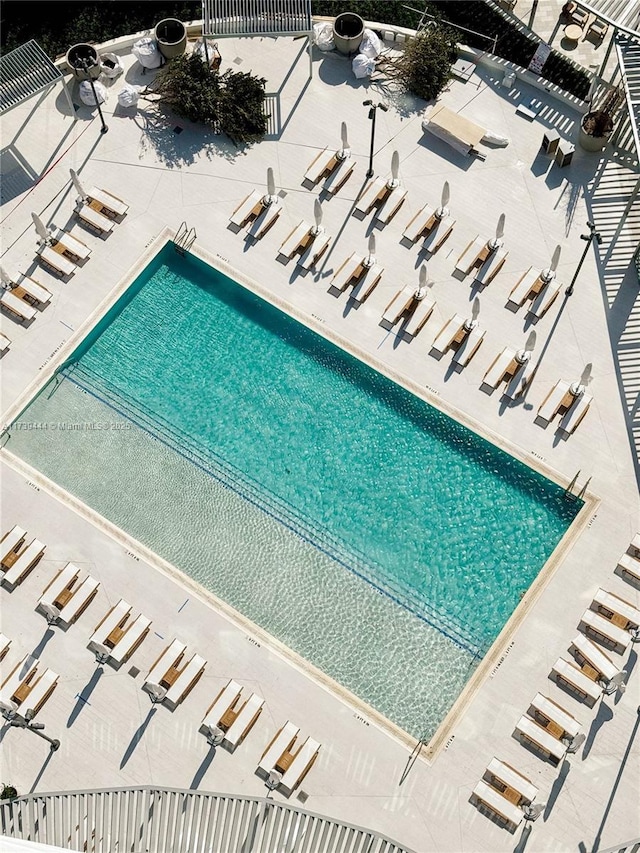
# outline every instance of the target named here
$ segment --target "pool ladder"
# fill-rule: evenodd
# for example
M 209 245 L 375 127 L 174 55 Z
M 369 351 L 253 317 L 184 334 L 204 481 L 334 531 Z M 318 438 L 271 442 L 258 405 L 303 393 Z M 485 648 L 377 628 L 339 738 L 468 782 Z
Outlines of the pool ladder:
M 182 255 L 189 251 L 197 236 L 195 227 L 188 229 L 186 221 L 183 221 L 179 227 L 174 240 L 174 247 L 177 252 Z
M 578 477 L 581 473 L 579 469 L 578 471 L 569 485 L 565 488 L 564 497 L 567 499 L 575 501 L 583 499 L 588 487 L 590 483 L 591 477 L 588 478 L 578 493 L 574 493 L 574 490 L 577 486 Z

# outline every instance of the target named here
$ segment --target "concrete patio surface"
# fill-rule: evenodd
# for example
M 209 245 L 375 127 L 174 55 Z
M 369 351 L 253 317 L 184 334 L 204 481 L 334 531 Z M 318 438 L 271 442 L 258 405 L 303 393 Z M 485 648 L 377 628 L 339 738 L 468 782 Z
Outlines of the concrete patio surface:
M 198 248 L 229 264 L 272 294 L 423 390 L 425 395 L 531 462 L 553 470 L 559 482 L 586 484 L 599 503 L 514 634 L 497 652 L 496 666 L 453 722 L 445 747 L 432 763 L 412 760 L 411 751 L 297 665 L 263 634 L 213 606 L 210 597 L 12 456 L 10 438 L 2 446 L 2 534 L 18 523 L 49 545 L 45 557 L 19 588 L 0 591 L 1 631 L 14 641 L 1 665 L 2 679 L 23 655 L 34 652 L 61 676 L 58 686 L 38 717 L 63 746 L 50 756 L 43 741 L 16 729 L 2 728 L 1 778 L 23 793 L 148 783 L 259 795 L 266 790 L 254 770 L 267 742 L 287 718 L 324 745 L 294 804 L 383 832 L 417 851 L 476 851 L 549 850 L 601 849 L 640 836 L 637 652 L 614 657 L 630 674 L 627 691 L 586 708 L 548 679 L 551 666 L 567 649 L 598 585 L 640 606 L 640 591 L 613 571 L 640 525 L 638 487 L 640 298 L 631 256 L 640 239 L 640 212 L 627 208 L 638 167 L 624 152 L 585 153 L 578 148 L 569 167 L 559 168 L 539 148 L 548 127 L 575 141 L 580 116 L 552 97 L 519 82 L 510 92 L 480 66 L 467 84 L 454 81 L 440 99 L 445 106 L 510 139 L 507 148 L 482 147 L 486 161 L 464 157 L 420 128 L 426 104 L 390 91 L 383 80 L 355 81 L 345 57 L 314 52 L 314 78 L 307 83 L 308 61 L 302 41 L 263 38 L 222 40 L 223 66 L 265 75 L 273 114 L 266 140 L 245 150 L 177 117 L 164 116 L 143 100 L 136 112 L 115 106 L 122 80 L 143 84 L 150 78 L 127 52 L 124 77 L 114 82 L 105 112 L 110 132 L 101 136 L 96 115 L 81 105 L 73 123 L 60 87 L 3 116 L 2 265 L 10 274 L 31 273 L 55 295 L 28 328 L 2 313 L 2 330 L 13 342 L 2 360 L 2 422 L 7 425 L 26 401 L 26 394 L 72 345 L 74 332 L 116 287 L 163 228 L 196 227 Z M 407 222 L 426 202 L 438 206 L 444 180 L 450 183 L 454 232 L 427 265 L 437 305 L 426 326 L 410 344 L 378 326 L 385 307 L 397 289 L 416 282 L 425 255 L 400 243 Z M 313 222 L 314 192 L 301 185 L 304 173 L 319 150 L 339 147 L 343 119 L 356 165 L 352 177 L 335 197 L 323 198 L 324 226 L 333 239 L 316 272 L 304 276 L 275 260 L 280 244 L 301 219 Z M 508 762 L 538 785 L 546 811 L 525 836 L 502 829 L 468 801 L 492 756 Z M 514 725 L 539 690 L 577 716 L 588 738 L 582 750 L 555 768 L 513 738 Z M 258 724 L 234 755 L 211 751 L 197 729 L 207 705 L 231 676 L 267 701 Z M 351 214 L 365 182 L 370 128 L 363 99 L 390 99 L 390 112 L 377 114 L 375 173 L 388 178 L 393 150 L 400 154 L 400 178 L 409 195 L 393 220 L 382 229 Z M 204 676 L 176 712 L 152 706 L 140 687 L 147 669 L 174 635 L 209 661 Z M 121 671 L 98 667 L 85 645 L 99 617 L 122 597 L 153 620 L 152 633 Z M 102 581 L 98 597 L 70 631 L 51 630 L 34 608 L 45 584 L 69 560 Z M 91 259 L 64 283 L 37 266 L 31 211 L 80 237 L 92 248 Z M 590 363 L 593 401 L 585 419 L 569 439 L 534 422 L 539 405 L 558 379 L 577 381 Z M 490 363 L 506 345 L 521 349 L 532 328 L 536 332 L 534 381 L 516 405 L 483 393 L 479 386 Z M 529 266 L 547 267 L 557 243 L 563 247 L 557 274 L 564 285 L 551 309 L 535 326 L 504 307 L 510 290 Z M 354 250 L 366 254 L 368 235 L 375 231 L 383 278 L 359 310 L 327 293 L 333 272 Z M 130 212 L 106 239 L 90 234 L 74 219 L 70 167 L 87 187 L 97 184 L 127 201 Z M 227 228 L 231 212 L 253 188 L 266 192 L 266 168 L 273 167 L 283 210 L 276 225 L 253 246 Z M 492 237 L 500 214 L 505 213 L 506 264 L 482 292 L 452 276 L 457 258 L 475 236 Z M 439 328 L 456 312 L 468 318 L 477 295 L 486 338 L 463 372 L 452 371 L 450 355 L 438 361 L 428 353 Z M 572 297 L 563 293 L 582 254 L 587 220 L 592 219 L 604 239 L 587 256 Z M 516 113 L 516 106 L 539 97 L 545 105 L 532 123 Z

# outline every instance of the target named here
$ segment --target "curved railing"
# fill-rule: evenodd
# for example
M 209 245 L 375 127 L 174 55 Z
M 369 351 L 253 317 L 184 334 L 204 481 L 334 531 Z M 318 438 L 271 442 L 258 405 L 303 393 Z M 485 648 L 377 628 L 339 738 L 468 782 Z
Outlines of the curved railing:
M 2 835 L 89 853 L 113 853 L 117 851 L 145 851 L 149 853 L 305 853 L 413 853 L 410 849 L 377 833 L 265 798 L 245 797 L 180 789 L 141 786 L 130 788 L 31 794 L 0 802 L 0 831 Z

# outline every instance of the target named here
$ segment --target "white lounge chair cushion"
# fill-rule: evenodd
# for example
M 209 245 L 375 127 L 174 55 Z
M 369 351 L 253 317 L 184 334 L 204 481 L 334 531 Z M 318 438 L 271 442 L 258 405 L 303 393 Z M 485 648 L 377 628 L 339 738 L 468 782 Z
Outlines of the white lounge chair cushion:
M 314 760 L 320 749 L 320 744 L 309 737 L 295 755 L 291 764 L 284 774 L 280 784 L 281 788 L 291 791 L 295 788 L 313 760 Z
M 563 680 L 568 683 L 594 701 L 598 700 L 602 693 L 602 687 L 592 680 L 575 665 L 561 658 L 559 658 L 552 667 L 552 671 Z
M 35 538 L 20 555 L 12 567 L 5 572 L 2 578 L 3 581 L 11 585 L 19 583 L 23 577 L 29 570 L 30 566 L 43 554 L 46 547 L 43 543 Z
M 271 772 L 282 755 L 291 745 L 299 733 L 299 728 L 289 721 L 287 721 L 259 761 L 258 767 L 266 773 Z
M 509 822 L 517 826 L 520 824 L 524 816 L 523 811 L 504 797 L 497 791 L 482 780 L 476 784 L 472 794 L 486 806 Z
M 562 742 L 555 738 L 544 729 L 524 714 L 516 725 L 516 730 L 525 736 L 527 740 L 531 741 L 558 760 L 562 759 L 566 752 L 566 747 Z
M 36 316 L 37 312 L 35 308 L 16 296 L 10 290 L 3 290 L 0 298 L 0 302 L 13 313 L 25 320 L 31 320 Z

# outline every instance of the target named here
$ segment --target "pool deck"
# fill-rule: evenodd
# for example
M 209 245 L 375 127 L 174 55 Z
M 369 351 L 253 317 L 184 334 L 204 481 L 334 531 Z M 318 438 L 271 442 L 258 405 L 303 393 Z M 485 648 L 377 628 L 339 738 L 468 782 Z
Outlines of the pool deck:
M 267 790 L 254 771 L 267 742 L 288 718 L 323 745 L 319 760 L 303 782 L 304 807 L 382 832 L 419 852 L 511 851 L 525 836 L 502 829 L 469 803 L 470 794 L 494 755 L 514 766 L 536 785 L 546 813 L 532 825 L 528 850 L 601 849 L 640 836 L 636 793 L 640 786 L 640 749 L 637 738 L 640 685 L 636 650 L 612 657 L 631 673 L 626 692 L 588 709 L 547 679 L 552 663 L 567 650 L 598 585 L 640 606 L 640 591 L 613 571 L 640 525 L 638 486 L 638 351 L 640 343 L 640 294 L 630 258 L 640 239 L 640 215 L 634 210 L 622 219 L 638 174 L 627 155 L 576 153 L 570 165 L 561 169 L 539 151 L 543 130 L 554 126 L 567 140 L 577 136 L 578 114 L 524 84 L 507 92 L 485 69 L 445 91 L 441 103 L 511 140 L 507 148 L 482 147 L 486 161 L 463 157 L 421 129 L 424 105 L 392 94 L 392 108 L 377 115 L 375 171 L 387 179 L 394 149 L 400 154 L 400 180 L 409 192 L 398 214 L 382 229 L 351 214 L 365 182 L 370 126 L 362 99 L 382 99 L 382 83 L 354 81 L 347 60 L 335 54 L 314 54 L 314 79 L 307 85 L 308 60 L 301 40 L 222 40 L 223 66 L 263 74 L 272 93 L 272 131 L 260 145 L 243 150 L 180 119 L 164 119 L 145 101 L 136 114 L 115 105 L 122 78 L 114 82 L 105 112 L 110 131 L 102 136 L 89 108 L 81 106 L 73 124 L 60 86 L 3 116 L 2 264 L 9 274 L 30 273 L 54 294 L 28 329 L 2 313 L 2 332 L 13 341 L 2 359 L 3 423 L 71 342 L 74 335 L 167 226 L 176 230 L 182 221 L 197 229 L 197 246 L 269 291 L 270 295 L 395 373 L 532 463 L 546 465 L 562 480 L 588 484 L 598 503 L 537 598 L 521 608 L 516 632 L 499 647 L 492 671 L 456 715 L 443 748 L 431 763 L 411 760 L 411 749 L 378 727 L 374 720 L 317 682 L 312 673 L 234 617 L 218 611 L 189 583 L 11 457 L 10 439 L 2 450 L 2 533 L 18 523 L 48 545 L 45 557 L 19 587 L 0 591 L 1 631 L 14 641 L 1 665 L 2 677 L 27 653 L 37 653 L 61 678 L 38 718 L 63 745 L 51 758 L 44 742 L 17 729 L 2 729 L 1 777 L 22 792 L 149 784 L 261 795 Z M 378 326 L 385 307 L 400 288 L 417 283 L 423 255 L 399 242 L 409 219 L 427 203 L 437 207 L 444 180 L 449 181 L 454 232 L 427 265 L 437 303 L 425 327 L 410 344 Z M 439 361 L 428 354 L 437 332 L 455 312 L 469 318 L 477 291 L 452 275 L 457 258 L 477 234 L 490 239 L 504 211 L 506 264 L 479 296 L 483 344 L 462 373 L 452 371 L 450 354 Z M 333 239 L 316 272 L 303 277 L 276 260 L 279 246 L 302 219 L 312 223 L 316 192 L 302 186 L 303 175 L 319 150 L 339 148 L 342 119 L 347 120 L 355 172 L 336 196 L 323 200 L 323 224 Z M 514 726 L 538 690 L 558 702 L 583 724 L 587 744 L 556 769 L 513 738 Z M 265 711 L 234 756 L 219 748 L 213 757 L 198 729 L 205 710 L 230 677 L 266 698 Z M 151 664 L 174 636 L 209 661 L 204 676 L 178 710 L 154 709 L 140 686 Z M 153 620 L 151 633 L 120 672 L 98 667 L 85 645 L 101 616 L 122 597 Z M 48 580 L 69 560 L 102 581 L 97 598 L 69 631 L 50 630 L 34 606 Z M 558 379 L 577 381 L 588 363 L 593 365 L 588 391 L 594 398 L 583 422 L 568 440 L 534 423 L 537 408 Z M 509 405 L 479 390 L 484 373 L 503 347 L 521 348 L 533 328 L 537 336 L 532 359 L 539 366 L 524 399 Z M 65 283 L 35 265 L 36 236 L 30 212 L 71 231 L 92 248 L 91 258 Z M 548 313 L 533 327 L 504 306 L 511 288 L 529 267 L 546 268 L 557 243 L 563 246 L 557 273 L 564 286 Z M 129 203 L 128 214 L 105 239 L 89 234 L 73 217 L 75 193 L 68 182 L 73 167 L 86 187 L 101 186 Z M 267 167 L 273 167 L 282 211 L 274 227 L 253 246 L 228 228 L 230 214 L 254 188 L 264 193 Z M 365 254 L 372 229 L 383 279 L 359 309 L 327 292 L 333 273 L 353 251 Z M 586 219 L 593 219 L 604 240 L 588 252 L 572 297 L 563 294 L 583 251 Z M 545 104 L 535 122 L 516 114 L 516 106 L 538 96 Z M 149 78 L 127 54 L 125 80 L 143 85 Z

